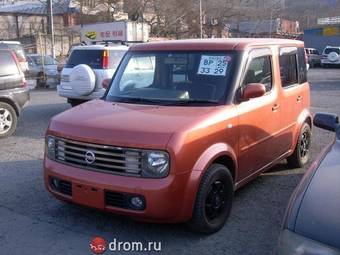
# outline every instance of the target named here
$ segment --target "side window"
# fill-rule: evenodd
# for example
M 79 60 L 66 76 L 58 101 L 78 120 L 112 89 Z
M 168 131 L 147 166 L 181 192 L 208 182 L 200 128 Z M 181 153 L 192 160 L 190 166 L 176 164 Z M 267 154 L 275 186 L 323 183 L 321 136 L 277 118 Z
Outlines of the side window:
M 307 82 L 307 68 L 306 57 L 303 48 L 298 48 L 298 74 L 299 84 L 301 84 Z
M 281 80 L 282 87 L 288 87 L 293 85 L 298 84 L 297 65 L 297 59 L 295 51 L 294 53 L 287 53 L 279 57 L 280 66 Z
M 19 70 L 17 65 L 11 54 L 11 52 L 6 50 L 7 51 L 1 51 L 0 54 L 1 54 L 0 59 L 0 67 L 1 65 L 0 72 L 0 77 L 3 76 L 18 74 L 19 74 Z
M 272 72 L 271 57 L 269 56 L 263 56 L 256 58 L 252 59 L 249 65 L 243 82 L 243 86 L 250 83 L 259 83 L 264 84 L 266 88 L 266 92 L 269 92 L 272 88 Z
M 130 59 L 128 64 L 121 78 L 119 88 L 120 86 L 120 90 L 135 88 L 137 83 L 139 88 L 144 88 L 149 86 L 153 83 L 154 79 L 155 67 L 155 56 L 135 56 Z

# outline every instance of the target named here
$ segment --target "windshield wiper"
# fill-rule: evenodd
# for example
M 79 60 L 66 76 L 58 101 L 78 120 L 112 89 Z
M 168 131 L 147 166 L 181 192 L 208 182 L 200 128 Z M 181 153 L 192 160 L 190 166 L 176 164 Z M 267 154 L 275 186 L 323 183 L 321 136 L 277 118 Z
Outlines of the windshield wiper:
M 175 104 L 181 105 L 196 104 L 204 104 L 217 105 L 220 103 L 216 101 L 207 100 L 195 99 L 189 99 L 185 100 L 181 100 L 172 102 Z
M 160 105 L 164 106 L 181 105 L 203 105 L 201 104 L 208 105 L 217 105 L 220 103 L 219 102 L 207 100 L 194 99 L 178 100 L 157 100 L 145 98 L 141 98 L 137 97 L 138 98 L 132 97 L 121 97 L 116 100 L 120 102 L 131 103 L 146 103 Z
M 118 100 L 119 102 L 132 103 L 136 102 L 137 103 L 147 103 L 156 104 L 160 105 L 161 103 L 160 101 L 144 98 L 122 97 L 121 96 Z

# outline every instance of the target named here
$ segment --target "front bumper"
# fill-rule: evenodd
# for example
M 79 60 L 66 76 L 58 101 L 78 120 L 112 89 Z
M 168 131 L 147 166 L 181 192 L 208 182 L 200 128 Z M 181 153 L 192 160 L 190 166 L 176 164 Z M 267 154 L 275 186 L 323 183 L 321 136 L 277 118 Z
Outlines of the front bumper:
M 122 176 L 97 172 L 78 168 L 58 163 L 45 157 L 44 166 L 44 176 L 46 189 L 59 199 L 98 209 L 129 216 L 133 218 L 151 222 L 168 223 L 174 223 L 183 222 L 189 220 L 191 216 L 190 211 L 191 204 L 184 200 L 188 179 L 190 178 L 190 173 L 175 175 L 170 175 L 163 179 L 150 179 L 135 177 Z M 107 205 L 105 197 L 108 192 L 139 195 L 145 197 L 146 207 L 144 210 L 136 210 L 117 207 Z M 50 181 L 50 177 L 54 177 L 71 183 L 72 191 L 72 195 L 66 195 L 56 191 L 52 187 Z
M 340 255 L 340 250 L 337 249 L 316 241 L 307 238 L 291 231 L 285 229 L 280 233 L 279 244 L 275 255 L 298 255 L 306 254 L 314 255 L 312 254 L 325 255 Z

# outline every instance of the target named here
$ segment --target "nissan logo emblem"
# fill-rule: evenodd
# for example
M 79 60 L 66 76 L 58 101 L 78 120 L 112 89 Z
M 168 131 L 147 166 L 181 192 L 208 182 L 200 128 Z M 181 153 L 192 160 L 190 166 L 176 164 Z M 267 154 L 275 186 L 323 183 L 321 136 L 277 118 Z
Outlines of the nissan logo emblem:
M 91 151 L 87 151 L 85 154 L 85 160 L 87 164 L 92 164 L 94 163 L 96 158 L 94 153 Z

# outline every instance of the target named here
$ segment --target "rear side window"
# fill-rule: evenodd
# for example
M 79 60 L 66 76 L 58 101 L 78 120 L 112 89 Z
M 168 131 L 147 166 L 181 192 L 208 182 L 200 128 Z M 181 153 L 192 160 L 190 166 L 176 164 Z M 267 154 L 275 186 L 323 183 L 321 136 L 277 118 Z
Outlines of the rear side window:
M 1 65 L 0 72 L 0 77 L 3 76 L 5 76 L 19 74 L 19 70 L 17 65 L 10 51 L 0 51 L 0 67 Z
M 330 54 L 332 52 L 337 52 L 335 53 L 340 54 L 340 49 L 338 48 L 327 48 L 324 50 L 324 54 Z
M 19 62 L 20 61 L 26 61 L 26 56 L 22 46 L 19 44 L 7 44 L 1 43 L 0 45 L 0 49 L 7 49 L 12 50 L 15 54 Z
M 73 50 L 67 63 L 66 68 L 72 68 L 80 64 L 85 64 L 89 66 L 94 69 L 102 69 L 103 65 L 103 50 Z
M 297 59 L 296 48 L 292 50 L 288 49 L 281 49 L 280 58 L 279 56 L 280 67 L 281 81 L 282 87 L 288 87 L 293 85 L 298 84 L 298 72 Z
M 303 49 L 304 48 L 298 48 L 298 79 L 300 84 L 307 82 L 307 66 L 305 53 Z
M 120 64 L 121 60 L 126 52 L 127 51 L 123 51 L 119 50 L 120 51 L 114 50 L 116 51 L 109 51 L 109 67 L 113 69 L 117 69 L 118 65 Z

